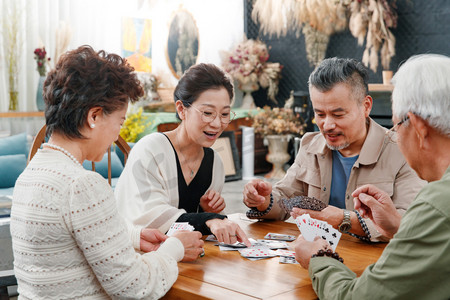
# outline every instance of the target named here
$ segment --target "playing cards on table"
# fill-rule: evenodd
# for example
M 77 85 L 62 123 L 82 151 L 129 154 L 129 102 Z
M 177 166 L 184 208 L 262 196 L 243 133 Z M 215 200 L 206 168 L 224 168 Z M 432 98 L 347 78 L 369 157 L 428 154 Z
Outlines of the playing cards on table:
M 194 227 L 187 222 L 176 222 L 172 224 L 169 230 L 166 234 L 167 236 L 171 236 L 173 234 L 177 231 L 183 230 L 190 231 L 194 231 Z
M 334 252 L 340 239 L 342 234 L 325 221 L 318 220 L 313 218 L 311 218 L 309 214 L 305 214 L 296 218 L 295 222 L 304 238 L 308 241 L 314 241 L 315 237 L 318 236 L 327 241 L 330 245 Z
M 288 213 L 290 213 L 294 207 L 296 207 L 304 209 L 308 209 L 317 211 L 321 211 L 328 206 L 323 202 L 313 197 L 303 196 L 294 196 L 296 197 L 288 198 L 284 198 L 279 200 L 278 202 L 281 208 L 287 212 Z

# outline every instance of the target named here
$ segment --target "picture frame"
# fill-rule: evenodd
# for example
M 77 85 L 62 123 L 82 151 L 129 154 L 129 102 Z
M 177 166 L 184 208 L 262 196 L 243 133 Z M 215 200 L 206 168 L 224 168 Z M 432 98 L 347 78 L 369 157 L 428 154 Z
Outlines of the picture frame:
M 234 131 L 224 131 L 211 148 L 215 150 L 220 156 L 222 160 L 225 170 L 225 182 L 231 181 L 238 180 L 242 179 L 242 170 L 240 165 L 238 149 L 237 149 Z
M 176 79 L 180 79 L 186 70 L 197 63 L 199 48 L 199 31 L 195 20 L 192 14 L 184 8 L 179 8 L 172 16 L 169 25 L 169 31 L 166 49 L 166 59 L 171 72 Z

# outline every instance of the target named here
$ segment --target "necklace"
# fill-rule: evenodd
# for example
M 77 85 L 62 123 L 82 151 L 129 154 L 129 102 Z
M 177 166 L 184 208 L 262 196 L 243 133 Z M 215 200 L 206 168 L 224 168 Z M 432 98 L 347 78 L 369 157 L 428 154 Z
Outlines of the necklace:
M 79 166 L 83 166 L 80 163 L 70 152 L 63 148 L 59 146 L 52 144 L 48 143 L 44 143 L 43 146 L 46 146 L 54 149 L 60 151 L 70 158 L 73 162 Z
M 182 152 L 179 141 L 178 136 L 178 130 L 176 133 L 176 139 L 177 145 L 179 149 L 180 154 L 188 167 L 190 170 L 190 176 L 191 180 L 193 178 L 195 173 L 194 172 L 193 168 L 188 164 L 188 162 L 185 157 L 183 153 Z

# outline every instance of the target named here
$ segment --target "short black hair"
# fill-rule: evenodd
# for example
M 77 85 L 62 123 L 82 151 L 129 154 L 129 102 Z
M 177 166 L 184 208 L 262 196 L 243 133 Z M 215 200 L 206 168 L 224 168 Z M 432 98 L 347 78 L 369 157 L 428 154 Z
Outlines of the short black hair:
M 351 58 L 340 58 L 334 57 L 332 58 L 328 58 L 322 61 L 313 72 L 309 75 L 309 88 L 314 87 L 322 92 L 326 92 L 332 89 L 337 83 L 345 83 L 349 85 L 359 100 L 362 101 L 365 96 L 368 95 L 368 76 L 369 78 L 368 69 L 360 62 Z
M 48 137 L 55 131 L 70 138 L 85 138 L 79 130 L 86 124 L 88 111 L 94 107 L 101 107 L 106 115 L 123 108 L 130 101 L 135 103 L 144 93 L 133 69 L 126 60 L 115 54 L 108 54 L 103 50 L 96 52 L 87 44 L 62 55 L 54 69 L 49 72 L 44 84 L 45 117 Z
M 174 91 L 174 101 L 181 100 L 185 106 L 189 106 L 197 100 L 200 94 L 207 90 L 225 88 L 231 100 L 233 99 L 234 93 L 233 84 L 229 75 L 220 68 L 213 64 L 200 63 L 192 66 L 188 69 L 180 79 Z M 178 113 L 177 118 L 179 119 Z

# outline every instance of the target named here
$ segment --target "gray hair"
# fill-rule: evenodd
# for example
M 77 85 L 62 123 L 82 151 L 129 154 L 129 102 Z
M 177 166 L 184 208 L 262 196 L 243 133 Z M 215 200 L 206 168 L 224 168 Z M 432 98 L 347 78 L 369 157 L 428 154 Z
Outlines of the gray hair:
M 310 90 L 313 86 L 322 92 L 326 92 L 332 89 L 337 83 L 347 83 L 352 89 L 353 94 L 359 101 L 360 104 L 368 93 L 368 77 L 369 77 L 367 68 L 360 62 L 354 59 L 346 58 L 339 58 L 335 57 L 323 60 L 315 70 L 310 74 L 308 83 Z
M 423 54 L 411 57 L 401 66 L 391 81 L 395 87 L 392 96 L 392 107 L 393 115 L 400 119 L 405 118 L 408 112 L 412 112 L 428 122 L 429 125 L 450 138 L 450 58 L 444 55 L 430 54 Z

